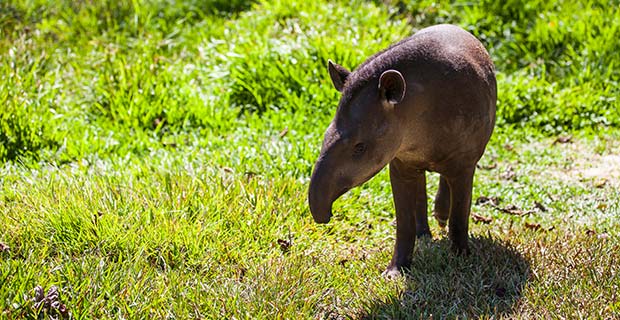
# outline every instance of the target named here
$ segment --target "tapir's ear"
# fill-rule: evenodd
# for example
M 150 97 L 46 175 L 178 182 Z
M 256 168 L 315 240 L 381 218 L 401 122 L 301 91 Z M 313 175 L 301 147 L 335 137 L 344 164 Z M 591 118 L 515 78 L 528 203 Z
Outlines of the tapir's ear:
M 404 98 L 406 90 L 406 84 L 404 78 L 400 72 L 396 70 L 387 70 L 381 74 L 378 88 L 381 96 L 391 104 L 397 104 L 401 102 Z
M 347 78 L 350 74 L 350 71 L 339 65 L 334 63 L 330 59 L 328 62 L 328 69 L 330 77 L 335 88 L 341 93 L 345 82 Z

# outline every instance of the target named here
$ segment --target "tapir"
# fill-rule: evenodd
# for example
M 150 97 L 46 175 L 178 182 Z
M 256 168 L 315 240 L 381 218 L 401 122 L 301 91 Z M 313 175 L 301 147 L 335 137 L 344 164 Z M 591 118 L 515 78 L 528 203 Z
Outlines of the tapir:
M 448 235 L 453 250 L 459 254 L 468 254 L 468 223 L 471 203 L 473 179 L 477 163 L 483 154 L 494 128 L 497 96 L 496 80 L 493 62 L 481 42 L 468 32 L 454 25 L 437 25 L 422 29 L 409 37 L 370 57 L 352 72 L 329 60 L 328 71 L 333 85 L 341 94 L 335 116 L 326 130 L 319 156 L 312 173 L 308 195 L 310 212 L 317 223 L 330 222 L 333 202 L 350 189 L 366 182 L 388 164 L 396 216 L 396 235 L 393 256 L 385 272 L 389 275 L 398 274 L 410 266 L 416 237 L 431 236 L 427 216 L 426 171 L 440 173 L 439 186 L 434 202 L 434 216 L 442 228 L 448 225 Z

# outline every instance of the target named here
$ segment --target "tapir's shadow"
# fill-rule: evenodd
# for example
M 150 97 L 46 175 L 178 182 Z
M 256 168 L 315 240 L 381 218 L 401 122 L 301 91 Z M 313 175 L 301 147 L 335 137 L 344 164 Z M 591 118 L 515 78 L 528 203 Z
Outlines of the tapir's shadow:
M 404 319 L 437 318 L 485 318 L 512 314 L 517 309 L 521 293 L 529 277 L 530 271 L 529 261 L 510 245 L 490 237 L 471 237 L 470 242 L 471 255 L 465 257 L 455 256 L 450 250 L 450 242 L 446 239 L 435 241 L 425 240 L 417 243 L 411 269 L 403 278 L 395 281 L 405 281 L 407 290 L 385 301 L 373 300 L 367 305 L 361 318 Z

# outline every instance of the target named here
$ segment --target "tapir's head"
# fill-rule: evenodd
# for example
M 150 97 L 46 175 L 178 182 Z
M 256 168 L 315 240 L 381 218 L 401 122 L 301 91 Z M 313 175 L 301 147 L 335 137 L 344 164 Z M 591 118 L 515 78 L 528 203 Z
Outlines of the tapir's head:
M 402 138 L 397 110 L 405 95 L 405 81 L 401 73 L 395 70 L 387 70 L 373 75 L 369 73 L 363 76 L 352 73 L 340 66 L 329 61 L 328 68 L 331 79 L 335 88 L 342 93 L 336 114 L 326 131 L 320 155 L 315 165 L 309 188 L 309 204 L 314 220 L 319 223 L 328 223 L 331 217 L 332 203 L 348 190 L 365 182 L 371 178 L 393 159 L 400 146 Z

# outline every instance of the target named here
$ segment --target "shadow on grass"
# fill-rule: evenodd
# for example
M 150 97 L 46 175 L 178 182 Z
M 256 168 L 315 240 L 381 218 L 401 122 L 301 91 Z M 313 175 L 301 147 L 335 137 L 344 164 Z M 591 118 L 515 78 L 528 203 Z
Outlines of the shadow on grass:
M 365 307 L 361 319 L 415 319 L 432 317 L 437 318 L 484 318 L 512 314 L 517 307 L 523 289 L 528 280 L 531 265 L 518 251 L 509 244 L 490 237 L 470 237 L 471 256 L 465 257 L 455 256 L 450 250 L 450 241 L 446 239 L 436 241 L 424 240 L 418 242 L 411 270 L 401 279 L 396 281 L 406 281 L 406 289 L 385 301 L 372 301 Z

